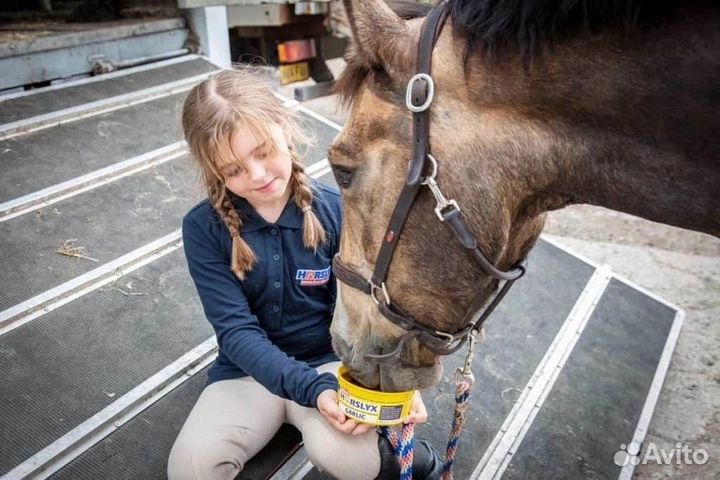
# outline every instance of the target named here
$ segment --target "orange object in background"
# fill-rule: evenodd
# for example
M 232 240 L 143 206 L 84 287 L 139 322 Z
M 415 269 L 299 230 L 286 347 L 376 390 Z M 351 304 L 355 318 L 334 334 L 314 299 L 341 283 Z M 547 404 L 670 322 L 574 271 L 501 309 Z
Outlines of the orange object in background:
M 317 54 L 314 39 L 306 39 L 304 40 L 296 40 L 288 41 L 278 44 L 278 55 L 280 63 L 293 63 L 314 58 Z

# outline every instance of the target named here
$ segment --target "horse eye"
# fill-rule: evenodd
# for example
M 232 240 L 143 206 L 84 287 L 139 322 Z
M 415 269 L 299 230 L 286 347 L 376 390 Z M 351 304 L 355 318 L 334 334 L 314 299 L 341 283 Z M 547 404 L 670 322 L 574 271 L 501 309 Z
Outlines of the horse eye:
M 350 187 L 352 179 L 354 173 L 354 169 L 332 165 L 333 173 L 336 181 L 341 188 L 346 189 Z

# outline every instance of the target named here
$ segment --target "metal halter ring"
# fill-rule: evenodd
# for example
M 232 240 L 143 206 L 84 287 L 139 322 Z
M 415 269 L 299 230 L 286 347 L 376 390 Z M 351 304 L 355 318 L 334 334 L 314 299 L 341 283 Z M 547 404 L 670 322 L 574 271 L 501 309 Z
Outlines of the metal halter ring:
M 383 281 L 380 286 L 377 285 L 370 280 L 369 283 L 371 288 L 370 291 L 371 296 L 376 305 L 379 305 L 380 303 L 376 296 L 376 290 L 380 289 L 382 291 L 386 305 L 390 305 L 391 301 L 385 284 Z
M 428 153 L 427 155 L 427 159 L 430 160 L 431 165 L 432 169 L 431 174 L 424 179 L 422 183 L 422 184 L 427 185 L 428 183 L 431 179 L 435 179 L 437 177 L 438 169 L 438 165 L 437 161 L 432 155 Z
M 409 110 L 415 113 L 423 112 L 428 109 L 434 98 L 434 83 L 430 75 L 423 73 L 418 73 L 412 77 L 408 83 L 406 90 L 406 105 Z M 419 106 L 414 105 L 412 101 L 412 92 L 414 83 L 419 80 L 425 80 L 428 86 L 427 98 L 423 104 Z
M 455 336 L 451 334 L 445 332 L 439 331 L 436 330 L 435 332 L 434 330 L 434 334 L 439 337 L 442 337 L 447 340 L 447 344 L 450 344 L 456 340 Z

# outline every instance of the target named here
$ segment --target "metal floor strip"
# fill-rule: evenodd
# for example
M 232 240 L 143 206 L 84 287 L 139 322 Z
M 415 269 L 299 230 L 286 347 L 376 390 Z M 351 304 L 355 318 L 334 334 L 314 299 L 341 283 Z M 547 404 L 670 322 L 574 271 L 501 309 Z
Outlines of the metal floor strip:
M 305 449 L 302 445 L 283 465 L 275 474 L 271 476 L 269 480 L 287 480 L 303 478 L 306 473 L 312 469 L 312 465 Z
M 288 480 L 300 480 L 304 478 L 307 474 L 311 472 L 314 466 L 308 458 L 288 477 Z
M 70 81 L 57 83 L 46 87 L 37 88 L 5 95 L 0 95 L 0 105 L 5 101 L 61 89 L 94 83 L 120 77 L 134 74 L 150 70 L 159 69 L 168 66 L 189 61 L 204 58 L 196 54 L 189 54 L 184 56 L 178 57 L 130 68 L 118 70 L 109 73 L 82 78 Z
M 186 91 L 196 84 L 213 74 L 215 72 L 209 72 L 180 80 L 126 94 L 120 95 L 41 115 L 5 124 L 0 127 L 0 141 L 27 134 L 71 122 L 158 99 Z
M 654 375 L 650 389 L 642 409 L 633 437 L 630 442 L 626 442 L 627 447 L 626 451 L 631 451 L 630 445 L 634 444 L 639 448 L 645 440 L 650 422 L 659 398 L 662 387 L 668 371 L 673 353 L 677 343 L 684 319 L 685 313 L 683 310 L 679 310 L 675 317 L 662 354 Z M 618 480 L 630 480 L 634 472 L 635 466 L 632 462 L 628 462 L 621 470 Z
M 167 235 L 99 267 L 1 312 L 0 313 L 0 335 L 7 333 L 71 301 L 114 281 L 122 276 L 139 268 L 175 250 L 181 246 L 181 233 L 179 229 Z
M 170 392 L 213 361 L 216 355 L 217 345 L 215 337 L 213 336 L 124 395 L 116 401 L 13 469 L 3 476 L 1 480 L 17 480 L 30 477 L 40 479 L 47 478 L 74 459 Z
M 581 335 L 585 326 L 612 277 L 609 267 L 601 266 L 593 274 L 562 327 L 509 414 L 472 474 L 470 478 L 484 480 L 500 478 L 513 454 L 522 441 L 564 365 Z
M 109 166 L 52 186 L 0 204 L 0 223 L 48 206 L 63 200 L 149 168 L 177 158 L 187 153 L 185 149 L 185 142 L 181 141 Z

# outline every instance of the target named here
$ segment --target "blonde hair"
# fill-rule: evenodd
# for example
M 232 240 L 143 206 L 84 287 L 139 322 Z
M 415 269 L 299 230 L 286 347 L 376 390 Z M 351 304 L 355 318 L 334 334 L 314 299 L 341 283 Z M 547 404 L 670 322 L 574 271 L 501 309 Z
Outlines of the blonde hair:
M 182 126 L 185 139 L 198 167 L 211 204 L 229 230 L 232 240 L 231 269 L 239 279 L 243 280 L 257 261 L 255 254 L 241 236 L 242 220 L 231 201 L 230 194 L 225 185 L 227 179 L 222 170 L 222 166 L 239 162 L 233 153 L 231 146 L 232 135 L 240 128 L 247 128 L 261 141 L 266 141 L 272 151 L 278 151 L 270 130 L 272 124 L 282 127 L 294 141 L 309 143 L 310 139 L 299 127 L 296 114 L 283 105 L 257 71 L 249 67 L 220 71 L 194 87 L 185 100 L 182 113 Z M 293 200 L 303 213 L 303 241 L 306 248 L 315 250 L 326 241 L 325 231 L 311 207 L 313 197 L 310 182 L 296 153 L 291 149 L 292 173 L 288 186 L 291 190 Z

